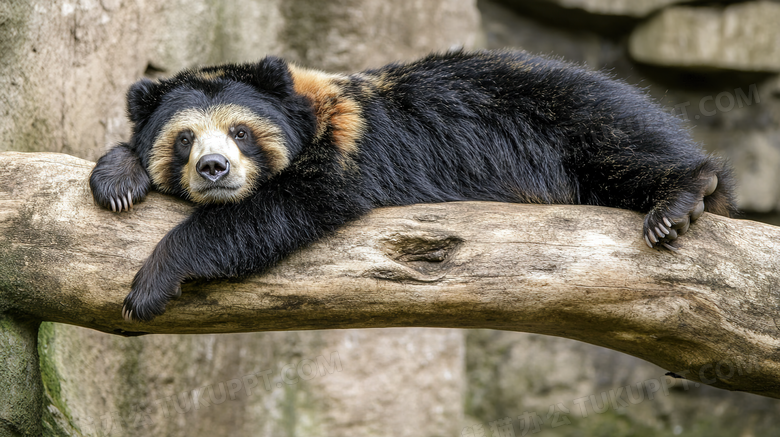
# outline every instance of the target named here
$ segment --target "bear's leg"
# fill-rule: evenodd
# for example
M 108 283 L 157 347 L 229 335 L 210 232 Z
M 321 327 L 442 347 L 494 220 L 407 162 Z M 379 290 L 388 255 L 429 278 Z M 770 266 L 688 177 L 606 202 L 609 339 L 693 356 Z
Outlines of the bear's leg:
M 149 191 L 151 184 L 150 178 L 142 165 L 137 155 L 132 151 L 127 143 L 120 143 L 99 159 L 91 173 L 89 181 L 93 197 L 98 205 L 116 212 L 128 211 L 133 207 L 133 203 L 142 200 Z
M 237 276 L 239 272 L 244 273 L 252 270 L 253 265 L 272 264 L 277 258 L 276 254 L 288 253 L 285 237 L 294 232 L 283 218 L 267 216 L 253 217 L 253 212 L 239 207 L 248 205 L 229 205 L 200 208 L 164 236 L 136 274 L 132 282 L 131 291 L 123 301 L 122 316 L 126 320 L 150 321 L 156 316 L 164 313 L 167 302 L 181 295 L 181 282 L 190 279 L 212 279 Z M 273 216 L 280 212 L 275 205 L 266 205 Z
M 368 203 L 357 194 L 360 190 L 357 181 L 309 180 L 305 183 L 291 184 L 278 176 L 261 192 L 242 202 L 201 207 L 163 237 L 134 278 L 131 291 L 124 300 L 122 314 L 125 319 L 148 321 L 164 313 L 167 302 L 181 294 L 181 282 L 191 279 L 212 279 L 244 276 L 262 272 L 293 251 L 320 238 L 327 233 L 368 211 Z M 304 176 L 296 175 L 292 179 L 305 182 Z

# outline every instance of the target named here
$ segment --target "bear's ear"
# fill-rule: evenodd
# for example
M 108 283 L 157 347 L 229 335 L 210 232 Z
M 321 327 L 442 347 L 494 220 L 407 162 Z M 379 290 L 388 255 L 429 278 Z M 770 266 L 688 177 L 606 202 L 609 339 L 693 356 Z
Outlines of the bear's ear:
M 293 93 L 293 82 L 287 62 L 279 57 L 268 56 L 257 63 L 250 66 L 249 85 L 251 85 L 260 91 L 281 98 L 287 97 Z
M 127 92 L 127 109 L 130 120 L 137 126 L 144 123 L 159 105 L 160 101 L 160 97 L 162 93 L 158 84 L 144 77 L 132 85 Z

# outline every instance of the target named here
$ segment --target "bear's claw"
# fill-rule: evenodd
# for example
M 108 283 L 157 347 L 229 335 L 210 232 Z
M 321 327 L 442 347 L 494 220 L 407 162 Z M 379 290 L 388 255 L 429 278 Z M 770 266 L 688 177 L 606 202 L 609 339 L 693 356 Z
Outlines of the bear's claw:
M 653 248 L 659 245 L 676 252 L 678 248 L 670 244 L 680 236 L 686 233 L 692 223 L 699 219 L 705 210 L 705 206 L 704 197 L 711 195 L 717 189 L 718 183 L 718 179 L 717 175 L 711 175 L 699 196 L 698 200 L 688 213 L 681 217 L 677 217 L 671 218 L 662 214 L 669 211 L 653 211 L 646 216 L 644 226 L 644 240 L 648 247 Z
M 130 211 L 134 207 L 132 200 L 132 194 L 129 189 L 126 196 L 112 197 L 108 197 L 111 205 L 111 210 L 114 212 Z

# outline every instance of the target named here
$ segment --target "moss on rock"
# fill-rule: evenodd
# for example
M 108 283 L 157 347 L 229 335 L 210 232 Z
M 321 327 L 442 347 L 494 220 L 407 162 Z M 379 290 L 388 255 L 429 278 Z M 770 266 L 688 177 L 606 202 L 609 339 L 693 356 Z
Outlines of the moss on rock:
M 4 364 L 0 368 L 0 399 L 4 399 L 0 406 L 0 437 L 15 436 L 41 436 L 40 423 L 41 393 L 41 380 L 36 347 L 39 322 L 11 316 L 7 314 L 0 314 L 0 362 Z

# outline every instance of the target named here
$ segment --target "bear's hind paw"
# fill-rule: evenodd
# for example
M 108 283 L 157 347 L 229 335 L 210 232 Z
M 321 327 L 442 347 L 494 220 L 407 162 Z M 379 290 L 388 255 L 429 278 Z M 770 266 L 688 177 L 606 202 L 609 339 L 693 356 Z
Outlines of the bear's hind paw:
M 678 247 L 672 246 L 672 242 L 688 231 L 690 224 L 699 219 L 705 210 L 704 198 L 712 194 L 718 187 L 718 176 L 714 174 L 708 178 L 702 191 L 692 200 L 689 195 L 687 200 L 679 199 L 670 206 L 659 210 L 658 208 L 647 215 L 644 222 L 644 241 L 651 248 L 662 246 L 673 251 L 677 251 Z
M 653 248 L 659 245 L 676 252 L 679 249 L 671 244 L 675 240 L 681 235 L 687 232 L 690 224 L 689 215 L 681 219 L 674 221 L 663 215 L 660 220 L 653 217 L 649 214 L 645 221 L 644 232 L 644 239 L 649 248 Z

